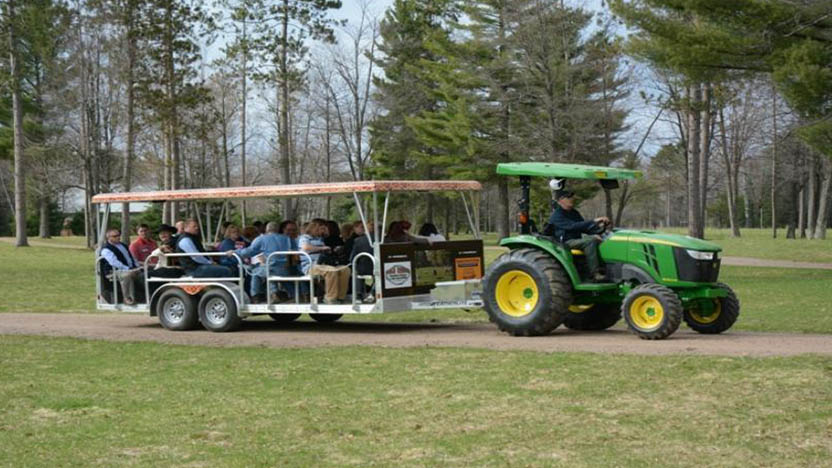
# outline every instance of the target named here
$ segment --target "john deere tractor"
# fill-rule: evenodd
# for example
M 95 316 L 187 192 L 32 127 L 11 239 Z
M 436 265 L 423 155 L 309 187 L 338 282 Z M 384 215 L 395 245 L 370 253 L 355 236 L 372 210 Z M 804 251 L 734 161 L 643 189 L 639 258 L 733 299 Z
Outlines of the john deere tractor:
M 498 175 L 519 176 L 521 191 L 518 218 L 521 235 L 502 239 L 500 245 L 510 248 L 487 268 L 483 283 L 484 304 L 491 320 L 503 331 L 516 336 L 546 335 L 562 324 L 573 330 L 601 330 L 611 327 L 623 316 L 631 332 L 644 339 L 663 339 L 674 333 L 683 320 L 696 332 L 715 335 L 729 329 L 739 316 L 740 304 L 730 287 L 718 281 L 721 247 L 699 239 L 647 230 L 600 228 L 598 234 L 602 239 L 598 252 L 605 268 L 605 279 L 600 282 L 590 277 L 582 252 L 560 244 L 546 228 L 537 232 L 529 216 L 532 177 L 551 178 L 550 187 L 561 189 L 572 179 L 596 180 L 606 189 L 619 188 L 618 180 L 641 178 L 642 172 L 616 168 L 547 163 L 508 163 L 498 165 Z

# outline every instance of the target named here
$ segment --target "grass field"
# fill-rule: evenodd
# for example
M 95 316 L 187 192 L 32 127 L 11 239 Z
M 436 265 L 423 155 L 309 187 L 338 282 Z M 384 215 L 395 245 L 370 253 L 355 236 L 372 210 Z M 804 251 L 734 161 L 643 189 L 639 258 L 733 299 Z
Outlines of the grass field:
M 391 349 L 357 348 L 288 350 L 262 349 L 226 349 L 0 336 L 0 374 L 26 377 L 0 379 L 0 394 L 4 395 L 0 417 L 0 465 L 9 466 L 501 466 L 823 466 L 832 458 L 832 366 L 828 358 L 810 357 L 764 359 L 674 356 L 650 357 L 561 353 L 554 354 L 443 349 Z
M 766 268 L 723 267 L 720 279 L 735 288 L 742 304 L 742 315 L 735 326 L 736 330 L 832 333 L 832 304 L 829 287 L 832 282 L 832 271 L 820 270 Z M 94 278 L 91 252 L 85 250 L 41 247 L 17 249 L 6 243 L 0 243 L 0 284 L 4 285 L 3 299 L 0 303 L 0 312 L 94 312 Z M 483 311 L 466 312 L 461 310 L 445 311 L 426 311 L 366 316 L 359 319 L 377 321 L 412 322 L 435 321 L 452 322 L 470 321 L 483 322 L 488 321 Z M 488 262 L 500 253 L 489 248 L 486 252 Z

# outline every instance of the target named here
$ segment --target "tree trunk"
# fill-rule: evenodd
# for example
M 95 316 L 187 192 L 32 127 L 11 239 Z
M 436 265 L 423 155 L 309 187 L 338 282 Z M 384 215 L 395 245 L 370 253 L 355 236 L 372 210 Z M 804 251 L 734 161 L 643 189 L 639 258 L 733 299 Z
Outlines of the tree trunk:
M 613 213 L 613 202 L 611 192 L 611 190 L 605 188 L 603 189 L 604 193 L 605 215 L 608 219 L 612 220 L 616 219 Z
M 708 178 L 711 142 L 711 86 L 709 82 L 702 85 L 703 92 L 701 116 L 700 138 L 701 136 L 700 151 L 699 177 L 700 207 L 700 221 L 702 224 L 702 232 L 704 236 L 704 226 L 707 220 L 707 212 Z
M 776 197 L 776 185 L 777 163 L 777 140 L 776 97 L 776 91 L 772 82 L 772 122 L 773 126 L 772 145 L 771 168 L 771 185 L 770 192 L 771 214 L 772 235 L 773 239 L 777 237 Z
M 247 13 L 244 15 L 242 29 L 243 39 L 241 89 L 242 93 L 241 100 L 241 174 L 242 181 L 241 184 L 244 188 L 247 184 L 246 154 L 247 138 L 246 130 L 247 108 L 247 63 L 248 57 L 247 50 L 248 46 L 247 37 Z M 241 224 L 245 227 L 247 214 L 245 198 L 241 202 Z
M 701 115 L 698 109 L 701 103 L 702 94 L 700 84 L 688 86 L 688 94 L 691 101 L 687 110 L 689 136 L 688 141 L 688 160 L 687 164 L 688 184 L 688 235 L 692 237 L 704 238 L 704 231 L 700 217 L 701 213 L 700 204 L 700 190 L 699 177 L 701 133 Z
M 497 182 L 498 193 L 497 202 L 497 214 L 496 218 L 497 226 L 497 234 L 498 240 L 510 236 L 510 215 L 508 183 L 507 177 L 501 177 Z
M 281 180 L 281 184 L 291 184 L 289 141 L 289 95 L 290 79 L 288 67 L 288 34 L 289 12 L 289 4 L 288 0 L 283 0 L 282 34 L 281 41 L 279 83 L 281 97 L 279 105 L 280 107 L 280 119 L 281 123 L 278 136 L 280 153 L 279 164 Z M 284 213 L 287 219 L 295 219 L 295 214 L 290 198 L 283 199 Z
M 21 103 L 21 81 L 17 50 L 18 46 L 17 41 L 15 23 L 16 6 L 14 0 L 7 0 L 7 17 L 9 49 L 9 73 L 11 77 L 10 85 L 12 97 L 13 140 L 15 200 L 15 224 L 16 246 L 21 247 L 28 246 L 26 227 L 25 164 L 23 148 L 23 113 Z
M 723 109 L 720 107 L 718 114 L 721 137 L 723 159 L 726 169 L 726 179 L 728 184 L 727 195 L 729 218 L 729 224 L 732 233 L 732 237 L 740 237 L 740 231 L 737 219 L 736 189 L 735 184 L 736 179 L 734 176 L 735 171 L 738 172 L 738 168 L 734 167 L 732 163 L 733 159 L 728 151 L 727 136 Z
M 824 169 L 823 182 L 820 190 L 818 211 L 814 235 L 814 239 L 826 239 L 826 232 L 828 212 L 829 207 L 828 204 L 830 192 L 830 185 L 832 182 L 832 164 L 826 159 L 823 163 Z
M 39 237 L 45 239 L 51 238 L 49 218 L 49 200 L 48 196 L 44 194 L 40 196 L 39 203 Z
M 808 164 L 809 168 L 809 173 L 807 187 L 807 236 L 810 240 L 814 238 L 816 206 L 817 204 L 817 163 L 814 152 L 810 152 Z
M 801 185 L 798 195 L 798 200 L 797 209 L 798 213 L 797 230 L 797 236 L 802 239 L 806 237 L 805 220 L 805 185 Z
M 127 1 L 128 10 L 126 19 L 127 25 L 127 107 L 126 111 L 127 139 L 123 170 L 123 184 L 125 192 L 130 192 L 132 188 L 132 169 L 135 147 L 135 82 L 134 73 L 136 58 L 136 45 L 134 35 L 134 25 L 135 5 L 134 1 Z M 121 217 L 121 242 L 129 243 L 130 227 L 130 203 L 123 203 Z

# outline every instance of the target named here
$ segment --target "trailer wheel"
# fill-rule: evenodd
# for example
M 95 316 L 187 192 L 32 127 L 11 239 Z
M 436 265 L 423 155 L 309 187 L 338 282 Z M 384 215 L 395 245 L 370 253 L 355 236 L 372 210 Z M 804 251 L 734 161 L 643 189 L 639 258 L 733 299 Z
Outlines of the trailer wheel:
M 562 266 L 553 258 L 545 252 L 531 248 L 521 248 L 502 255 L 490 265 L 484 279 L 483 286 L 484 305 L 490 320 L 496 324 L 500 330 L 515 336 L 538 336 L 548 334 L 562 323 L 568 312 L 568 307 L 572 300 L 572 286 Z
M 342 318 L 343 314 L 321 314 L 318 313 L 314 314 L 309 314 L 309 317 L 315 321 L 321 323 L 332 323 L 337 321 Z
M 155 305 L 157 315 L 162 326 L 169 330 L 177 331 L 192 330 L 198 325 L 198 316 L 195 298 L 181 289 L 175 287 L 171 287 L 162 292 Z
M 682 320 L 683 310 L 681 301 L 674 291 L 662 285 L 653 283 L 648 283 L 637 286 L 628 293 L 624 300 L 621 309 L 630 331 L 643 339 L 653 340 L 666 338 L 677 330 Z
M 729 329 L 734 324 L 738 317 L 740 312 L 740 303 L 737 297 L 731 288 L 727 285 L 723 283 L 717 283 L 717 286 L 728 291 L 728 295 L 725 297 L 714 299 L 707 303 L 702 302 L 693 304 L 684 311 L 684 320 L 691 329 L 703 334 L 718 334 Z M 707 314 L 704 309 L 707 308 Z
M 584 309 L 583 307 L 569 306 L 570 313 L 567 314 L 563 322 L 565 327 L 574 330 L 584 330 L 591 331 L 604 330 L 616 324 L 621 319 L 621 312 L 620 307 L 616 304 L 595 304 Z
M 271 319 L 279 323 L 289 323 L 295 321 L 302 315 L 297 313 L 293 314 L 285 314 L 272 313 L 268 314 Z
M 199 303 L 199 318 L 205 328 L 210 331 L 215 332 L 226 332 L 235 330 L 239 327 L 241 320 L 237 314 L 237 307 L 233 297 L 225 290 L 218 288 L 212 288 L 204 293 Z

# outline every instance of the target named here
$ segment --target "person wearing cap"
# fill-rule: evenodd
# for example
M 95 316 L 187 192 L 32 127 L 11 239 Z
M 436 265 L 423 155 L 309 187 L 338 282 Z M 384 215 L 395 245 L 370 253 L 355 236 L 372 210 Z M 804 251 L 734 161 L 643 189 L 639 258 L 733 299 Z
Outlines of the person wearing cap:
M 601 270 L 601 265 L 598 253 L 598 247 L 602 238 L 598 235 L 610 221 L 608 217 L 599 217 L 592 220 L 585 220 L 581 214 L 574 208 L 574 193 L 566 190 L 560 190 L 555 193 L 557 205 L 549 220 L 549 224 L 553 227 L 555 240 L 571 248 L 583 250 L 587 261 L 591 276 L 596 281 L 603 281 L 605 277 Z
M 180 268 L 176 267 L 172 264 L 175 259 L 166 257 L 165 254 L 174 252 L 175 248 L 175 241 L 174 236 L 178 230 L 174 227 L 166 224 L 162 224 L 157 231 L 159 239 L 159 245 L 149 256 L 151 264 L 155 264 L 154 269 L 148 271 L 148 275 L 152 277 L 174 278 L 181 277 L 185 272 Z

